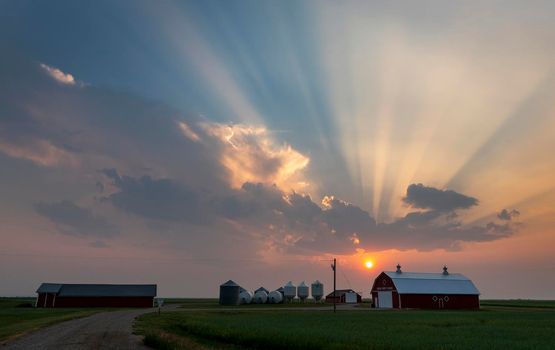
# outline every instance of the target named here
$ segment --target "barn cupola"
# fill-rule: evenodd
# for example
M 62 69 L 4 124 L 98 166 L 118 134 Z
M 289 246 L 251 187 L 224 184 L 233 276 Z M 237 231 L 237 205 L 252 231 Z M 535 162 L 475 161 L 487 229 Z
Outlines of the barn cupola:
M 443 269 L 443 275 L 449 275 L 447 266 L 444 266 Z
M 396 273 L 400 274 L 402 273 L 401 266 L 399 263 L 396 267 L 397 268 Z

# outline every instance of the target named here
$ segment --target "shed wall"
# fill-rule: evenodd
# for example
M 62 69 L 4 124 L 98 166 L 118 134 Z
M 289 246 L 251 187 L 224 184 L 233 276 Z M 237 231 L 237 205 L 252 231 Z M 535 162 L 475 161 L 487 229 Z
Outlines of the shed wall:
M 55 299 L 53 294 L 48 294 L 40 293 L 37 300 L 37 307 L 54 307 L 58 308 L 67 307 L 144 307 L 146 308 L 153 307 L 154 297 L 62 297 L 56 296 Z M 45 298 L 46 300 L 46 306 L 45 303 Z

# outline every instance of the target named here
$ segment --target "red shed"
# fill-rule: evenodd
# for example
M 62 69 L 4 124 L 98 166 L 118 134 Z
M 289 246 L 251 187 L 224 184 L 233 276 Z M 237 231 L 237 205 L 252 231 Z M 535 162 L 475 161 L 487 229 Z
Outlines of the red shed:
M 138 307 L 153 307 L 154 298 L 156 295 L 157 286 L 155 284 L 149 285 L 130 285 L 126 284 L 122 285 L 110 284 L 72 284 L 42 283 L 37 292 L 36 307 Z
M 336 303 L 362 303 L 362 296 L 351 289 L 343 289 L 341 290 L 336 290 L 336 293 L 332 292 L 327 295 L 325 299 L 326 303 L 333 303 L 335 298 Z
M 371 291 L 373 303 L 377 308 L 414 308 L 437 309 L 474 309 L 480 307 L 479 292 L 471 280 L 461 274 L 448 272 L 445 266 L 442 273 L 424 273 L 402 272 L 399 264 L 395 272 L 382 272 L 375 280 Z

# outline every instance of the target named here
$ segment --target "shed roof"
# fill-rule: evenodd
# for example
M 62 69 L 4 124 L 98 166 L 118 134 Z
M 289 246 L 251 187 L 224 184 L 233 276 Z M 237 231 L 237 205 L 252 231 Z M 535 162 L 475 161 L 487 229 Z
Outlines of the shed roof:
M 479 295 L 480 293 L 471 280 L 462 274 L 456 273 L 442 274 L 444 273 L 425 273 L 403 272 L 401 273 L 386 271 L 385 274 L 392 279 L 395 286 L 399 294 L 451 294 L 474 295 Z
M 44 283 L 37 289 L 37 293 L 54 293 L 59 296 L 74 297 L 152 297 L 156 296 L 157 285 L 153 284 L 143 285 L 119 284 L 66 284 Z
M 354 293 L 359 294 L 354 291 L 355 290 L 349 289 L 340 289 L 335 291 L 335 296 L 341 296 L 347 293 Z M 333 291 L 326 296 L 328 297 L 332 297 L 334 296 L 334 292 Z

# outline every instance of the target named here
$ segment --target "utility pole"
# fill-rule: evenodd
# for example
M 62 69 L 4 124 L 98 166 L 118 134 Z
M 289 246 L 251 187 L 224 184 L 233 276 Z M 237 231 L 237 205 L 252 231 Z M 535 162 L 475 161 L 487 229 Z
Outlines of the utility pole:
M 333 286 L 334 290 L 333 294 L 334 306 L 334 313 L 336 313 L 336 296 L 337 298 L 336 291 L 336 258 L 334 258 L 333 261 L 333 265 L 331 266 L 333 270 L 334 275 L 333 280 Z

